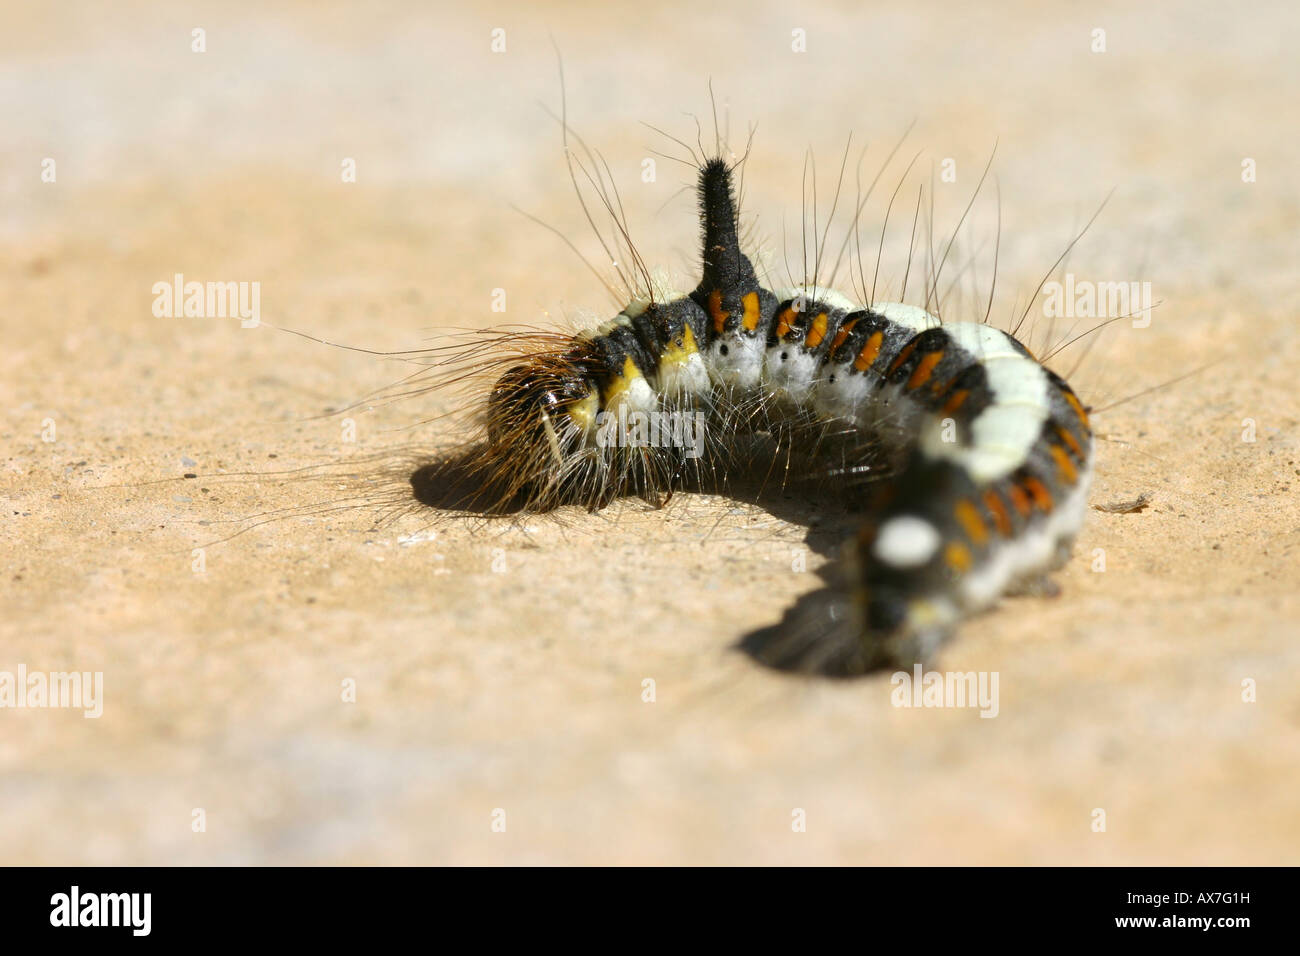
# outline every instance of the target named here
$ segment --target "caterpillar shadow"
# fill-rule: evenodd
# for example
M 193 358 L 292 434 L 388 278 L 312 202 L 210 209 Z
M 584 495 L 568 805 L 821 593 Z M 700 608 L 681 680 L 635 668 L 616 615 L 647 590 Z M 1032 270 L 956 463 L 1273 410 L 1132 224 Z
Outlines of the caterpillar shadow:
M 872 669 L 850 627 L 851 608 L 841 606 L 841 550 L 857 531 L 869 506 L 871 486 L 886 474 L 863 464 L 862 454 L 836 458 L 840 465 L 830 466 L 826 455 L 814 460 L 793 460 L 776 441 L 759 437 L 739 455 L 734 448 L 726 466 L 703 467 L 682 475 L 665 495 L 656 491 L 615 495 L 588 509 L 594 511 L 615 500 L 640 499 L 651 510 L 663 508 L 679 494 L 717 494 L 760 509 L 779 521 L 805 528 L 804 545 L 825 562 L 813 572 L 823 585 L 798 600 L 776 624 L 744 634 L 732 647 L 766 668 L 838 678 L 858 677 Z M 534 498 L 520 490 L 510 491 L 482 471 L 484 446 L 468 447 L 421 465 L 409 475 L 413 498 L 423 505 L 447 514 L 492 519 L 519 517 L 539 512 Z M 853 461 L 851 478 L 846 483 L 843 461 Z M 828 641 L 827 634 L 841 638 Z

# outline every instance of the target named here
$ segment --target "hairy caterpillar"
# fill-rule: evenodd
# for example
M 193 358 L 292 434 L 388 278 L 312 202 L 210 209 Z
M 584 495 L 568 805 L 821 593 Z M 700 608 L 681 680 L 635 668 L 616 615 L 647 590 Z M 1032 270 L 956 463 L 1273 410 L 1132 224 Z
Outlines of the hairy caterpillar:
M 701 278 L 689 294 L 656 293 L 646 273 L 643 292 L 598 329 L 574 336 L 544 335 L 510 341 L 514 354 L 486 358 L 471 349 L 477 369 L 493 368 L 497 377 L 486 400 L 484 441 L 465 457 L 428 466 L 412 482 L 441 485 L 437 503 L 455 501 L 482 513 L 546 511 L 567 504 L 599 509 L 620 495 L 639 494 L 660 503 L 680 484 L 734 471 L 730 456 L 742 434 L 770 434 L 814 458 L 831 456 L 848 494 L 860 499 L 867 516 L 846 546 L 827 586 L 802 598 L 777 625 L 748 637 L 743 644 L 757 659 L 778 668 L 847 676 L 928 659 L 965 616 L 987 607 L 1010 588 L 1037 580 L 1064 561 L 1083 518 L 1092 465 L 1093 440 L 1086 410 L 1064 379 L 1047 369 L 1012 335 L 980 322 L 945 323 L 922 307 L 895 303 L 860 304 L 815 282 L 780 291 L 764 287 L 742 248 L 732 166 L 718 157 L 697 163 L 702 235 Z M 661 421 L 680 440 L 682 421 L 704 421 L 704 455 L 697 444 L 646 440 L 650 424 Z

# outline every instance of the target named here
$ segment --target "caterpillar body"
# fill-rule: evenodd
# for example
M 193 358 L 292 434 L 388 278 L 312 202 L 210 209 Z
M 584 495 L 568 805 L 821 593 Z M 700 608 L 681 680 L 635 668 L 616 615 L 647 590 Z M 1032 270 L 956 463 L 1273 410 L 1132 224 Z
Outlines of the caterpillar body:
M 849 435 L 863 452 L 842 471 L 882 471 L 889 478 L 848 486 L 861 497 L 866 516 L 821 589 L 804 597 L 774 626 L 749 636 L 742 644 L 758 660 L 781 669 L 845 676 L 927 660 L 965 617 L 1063 564 L 1082 522 L 1092 469 L 1093 439 L 1086 409 L 1066 382 L 1041 364 L 1013 335 L 981 322 L 944 322 L 921 307 L 896 303 L 863 305 L 815 283 L 784 291 L 765 289 L 740 244 L 732 166 L 719 158 L 704 161 L 697 172 L 703 247 L 700 283 L 688 294 L 638 298 L 598 329 L 568 338 L 556 337 L 513 358 L 487 396 L 487 438 L 464 480 L 484 510 L 542 511 L 570 503 L 597 510 L 620 494 L 639 493 L 660 502 L 680 478 L 709 468 L 709 459 L 683 442 L 609 442 L 609 429 L 627 431 L 629 421 L 702 416 L 712 455 L 738 430 L 778 432 L 804 428 Z

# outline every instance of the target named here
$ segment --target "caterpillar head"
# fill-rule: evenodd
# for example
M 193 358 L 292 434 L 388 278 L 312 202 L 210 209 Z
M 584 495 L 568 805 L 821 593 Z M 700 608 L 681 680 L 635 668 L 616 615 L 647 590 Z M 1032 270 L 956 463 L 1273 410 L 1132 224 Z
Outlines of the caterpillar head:
M 487 415 L 488 449 L 482 472 L 503 486 L 496 490 L 512 497 L 523 494 L 532 498 L 557 488 L 574 465 L 575 455 L 593 424 L 599 403 L 597 391 L 580 364 L 563 355 L 538 355 L 508 369 L 497 381 L 489 397 Z

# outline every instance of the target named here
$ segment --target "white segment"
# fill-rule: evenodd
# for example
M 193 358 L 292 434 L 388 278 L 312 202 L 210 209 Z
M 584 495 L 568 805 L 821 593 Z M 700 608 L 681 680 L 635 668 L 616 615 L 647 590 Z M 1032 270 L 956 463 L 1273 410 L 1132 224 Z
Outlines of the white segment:
M 872 396 L 874 389 L 872 382 L 867 376 L 851 372 L 851 365 L 833 367 L 827 366 L 829 374 L 818 381 L 814 399 L 816 410 L 830 418 L 854 419 Z M 834 381 L 830 381 L 830 375 L 834 375 Z
M 1023 356 L 997 358 L 985 361 L 986 380 L 996 392 L 999 404 L 1026 404 L 1041 405 L 1047 403 L 1048 385 L 1046 377 L 1037 363 Z
M 1038 438 L 1041 433 L 1046 414 L 1039 406 L 1023 403 L 1005 405 L 997 404 L 988 407 L 973 421 L 974 447 L 992 450 L 1002 450 L 1024 461 L 1025 454 Z
M 953 342 L 966 351 L 985 360 L 1001 357 L 1023 358 L 1023 354 L 1016 349 L 1007 335 L 1000 330 L 981 323 L 962 322 L 945 325 L 945 332 Z
M 983 476 L 1007 476 L 1025 463 L 1025 457 L 1022 451 L 1005 446 L 980 446 L 970 450 L 964 459 L 964 463 L 969 473 L 983 481 Z M 987 478 L 990 483 L 996 478 Z
M 923 565 L 931 559 L 940 546 L 941 538 L 936 528 L 928 522 L 915 516 L 903 515 L 888 520 L 879 529 L 873 548 L 874 555 L 878 560 L 895 568 L 911 568 Z
M 765 341 L 756 335 L 747 336 L 732 332 L 718 337 L 709 345 L 707 365 L 715 382 L 729 389 L 752 389 L 758 385 L 764 367 Z M 721 352 L 725 345 L 727 354 Z
M 992 403 L 971 422 L 972 444 L 968 447 L 939 440 L 937 430 L 928 430 L 923 437 L 923 450 L 931 456 L 959 463 L 980 484 L 999 480 L 1021 465 L 1038 437 L 1050 411 L 1048 380 L 1040 365 L 1013 348 L 1005 332 L 979 323 L 953 323 L 943 328 L 956 344 L 976 357 L 984 367 L 987 383 L 992 395 Z
M 986 562 L 962 579 L 960 589 L 963 604 L 970 612 L 990 606 L 1013 584 L 1019 580 L 1052 570 L 1058 550 L 1072 541 L 1080 529 L 1086 514 L 1086 501 L 1092 475 L 1092 457 L 1091 450 L 1088 459 L 1080 469 L 1078 481 L 1040 526 L 1027 528 L 1017 539 L 1000 542 L 992 550 Z
M 675 397 L 683 394 L 698 395 L 707 393 L 711 387 L 709 372 L 702 355 L 694 351 L 684 362 L 668 364 L 661 363 L 657 374 L 657 383 L 660 390 L 666 397 Z
M 643 375 L 638 375 L 630 380 L 626 389 L 622 391 L 613 403 L 606 407 L 605 411 L 616 414 L 621 406 L 626 406 L 629 413 L 634 411 L 651 412 L 659 410 L 659 395 Z
M 821 367 L 821 359 L 819 355 L 805 351 L 800 343 L 779 343 L 767 350 L 765 364 L 765 378 L 776 390 L 785 392 L 792 400 L 799 402 L 806 400 Z

